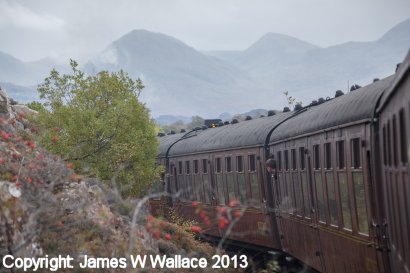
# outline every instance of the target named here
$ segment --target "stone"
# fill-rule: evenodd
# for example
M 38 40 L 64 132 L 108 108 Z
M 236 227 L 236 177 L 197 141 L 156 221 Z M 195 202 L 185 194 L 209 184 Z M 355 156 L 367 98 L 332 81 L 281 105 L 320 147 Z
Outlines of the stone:
M 10 101 L 8 96 L 5 90 L 0 87 L 0 114 L 9 114 L 11 109 L 10 108 Z

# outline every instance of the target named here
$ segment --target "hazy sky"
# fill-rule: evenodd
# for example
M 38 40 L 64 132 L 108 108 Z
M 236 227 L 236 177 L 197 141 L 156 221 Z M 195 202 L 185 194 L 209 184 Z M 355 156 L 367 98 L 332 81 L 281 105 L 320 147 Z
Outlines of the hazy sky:
M 276 32 L 293 36 L 320 46 L 327 46 L 349 41 L 368 41 L 377 39 L 389 29 L 398 23 L 410 17 L 410 0 L 404 0 L 76 0 L 0 0 L 0 51 L 6 52 L 26 61 L 35 60 L 48 56 L 66 61 L 69 57 L 84 60 L 103 49 L 111 42 L 133 29 L 145 29 L 174 36 L 198 50 L 238 50 L 245 49 L 267 32 Z

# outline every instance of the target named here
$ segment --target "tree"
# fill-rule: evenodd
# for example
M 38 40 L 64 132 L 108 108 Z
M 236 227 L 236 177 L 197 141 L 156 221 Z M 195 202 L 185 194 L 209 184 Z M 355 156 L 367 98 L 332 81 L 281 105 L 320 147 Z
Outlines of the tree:
M 43 104 L 40 104 L 42 103 L 36 101 L 32 101 L 32 102 L 26 104 L 26 106 L 33 110 L 38 111 L 44 110 L 44 108 Z
M 204 118 L 203 118 L 199 116 L 192 116 L 191 121 L 191 122 L 187 124 L 187 129 L 190 130 L 191 130 L 197 127 L 201 127 L 204 126 L 205 122 Z
M 155 159 L 158 149 L 158 144 L 155 132 L 155 124 L 149 119 L 149 110 L 138 99 L 144 85 L 140 79 L 134 81 L 123 70 L 113 74 L 104 70 L 93 76 L 87 76 L 78 69 L 78 64 L 70 59 L 72 73 L 61 75 L 54 68 L 50 74 L 38 88 L 40 96 L 45 102 L 36 119 L 41 133 L 41 140 L 47 149 L 62 156 L 65 160 L 73 163 L 76 171 L 88 170 L 91 175 L 95 175 L 104 181 L 114 181 L 121 193 L 125 197 L 141 195 L 158 174 L 158 170 L 155 166 Z

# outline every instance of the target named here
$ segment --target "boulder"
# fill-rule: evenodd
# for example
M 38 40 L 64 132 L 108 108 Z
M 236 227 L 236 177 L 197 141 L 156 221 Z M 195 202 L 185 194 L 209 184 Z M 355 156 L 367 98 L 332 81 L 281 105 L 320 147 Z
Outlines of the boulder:
M 5 90 L 0 87 L 0 114 L 9 114 L 11 110 L 10 105 L 10 101 L 8 96 Z

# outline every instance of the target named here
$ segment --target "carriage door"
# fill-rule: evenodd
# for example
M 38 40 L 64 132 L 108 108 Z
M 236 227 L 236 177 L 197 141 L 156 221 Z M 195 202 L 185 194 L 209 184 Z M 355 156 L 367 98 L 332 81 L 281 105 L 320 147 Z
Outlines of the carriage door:
M 308 171 L 308 193 L 310 197 L 310 221 L 309 228 L 306 234 L 307 243 L 305 245 L 307 248 L 307 254 L 310 259 L 312 266 L 319 271 L 324 271 L 323 264 L 323 256 L 320 241 L 319 225 L 327 220 L 325 220 L 323 182 L 321 163 L 321 154 L 319 142 L 311 144 L 307 155 Z

